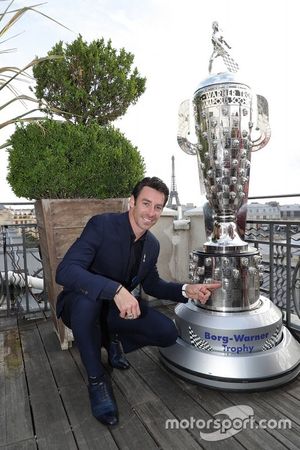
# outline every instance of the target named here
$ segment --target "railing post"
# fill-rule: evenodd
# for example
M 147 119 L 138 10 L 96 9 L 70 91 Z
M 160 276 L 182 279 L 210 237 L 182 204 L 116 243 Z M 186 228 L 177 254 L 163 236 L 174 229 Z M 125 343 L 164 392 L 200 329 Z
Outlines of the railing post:
M 270 274 L 269 278 L 270 284 L 270 291 L 269 289 L 270 300 L 275 303 L 274 294 L 274 244 L 274 224 L 270 224 L 270 234 L 269 253 L 269 268 Z
M 30 312 L 29 301 L 29 297 L 28 292 L 29 294 L 28 277 L 27 279 L 28 273 L 27 256 L 26 247 L 26 243 L 25 228 L 22 227 L 22 249 L 24 265 L 24 275 L 25 289 L 26 309 L 26 313 L 28 313 Z
M 8 228 L 5 224 L 2 228 L 3 244 L 4 268 L 5 278 L 6 295 L 7 315 L 8 316 L 9 316 L 11 307 L 11 302 L 9 285 L 8 272 L 7 253 L 7 228 Z
M 287 224 L 286 240 L 287 248 L 286 272 L 286 324 L 288 328 L 290 327 L 291 323 L 291 260 L 292 262 L 291 255 L 291 225 Z

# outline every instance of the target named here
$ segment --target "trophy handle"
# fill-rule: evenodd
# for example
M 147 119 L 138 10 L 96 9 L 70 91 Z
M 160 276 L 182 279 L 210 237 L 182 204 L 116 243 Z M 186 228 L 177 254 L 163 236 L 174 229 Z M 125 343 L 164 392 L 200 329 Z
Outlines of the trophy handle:
M 190 108 L 191 104 L 189 99 L 182 101 L 179 107 L 178 116 L 178 125 L 177 140 L 178 144 L 182 150 L 186 153 L 190 155 L 197 155 L 198 169 L 199 178 L 200 186 L 200 191 L 201 195 L 205 194 L 204 177 L 201 165 L 200 155 L 200 151 L 203 147 L 198 143 L 192 143 L 188 138 L 191 134 L 191 117 L 193 117 L 190 112 Z
M 178 125 L 177 140 L 178 144 L 182 150 L 186 153 L 190 155 L 196 155 L 198 150 L 200 150 L 200 145 L 196 143 L 191 143 L 188 137 L 191 133 L 191 123 L 190 104 L 190 100 L 187 99 L 182 102 L 179 107 L 178 116 Z
M 265 146 L 266 146 L 270 139 L 271 135 L 271 129 L 269 123 L 269 116 L 268 103 L 265 97 L 261 96 L 262 95 L 257 95 L 257 125 L 256 130 L 261 132 L 259 138 L 252 140 L 252 145 L 253 143 L 252 150 L 253 152 L 259 150 Z

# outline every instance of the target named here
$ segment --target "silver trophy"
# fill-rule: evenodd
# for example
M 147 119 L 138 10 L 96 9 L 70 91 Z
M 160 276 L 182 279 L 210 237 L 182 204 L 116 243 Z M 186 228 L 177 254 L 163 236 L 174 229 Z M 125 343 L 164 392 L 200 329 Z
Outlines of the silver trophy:
M 216 290 L 204 306 L 190 298 L 189 303 L 177 305 L 175 322 L 181 335 L 174 346 L 161 350 L 162 360 L 173 371 L 187 378 L 209 386 L 239 390 L 264 388 L 281 384 L 296 376 L 300 369 L 300 347 L 283 325 L 281 311 L 267 298 L 260 296 L 260 287 L 263 274 L 262 258 L 258 250 L 249 246 L 240 236 L 237 224 L 238 214 L 247 202 L 252 152 L 263 148 L 270 140 L 270 131 L 267 100 L 263 96 L 254 94 L 249 84 L 242 81 L 238 75 L 238 65 L 229 53 L 230 46 L 221 34 L 218 24 L 214 21 L 212 38 L 213 50 L 209 63 L 209 77 L 200 83 L 194 94 L 192 102 L 184 101 L 180 106 L 179 114 L 178 143 L 186 153 L 197 156 L 200 186 L 205 192 L 213 217 L 212 231 L 202 248 L 194 250 L 190 255 L 189 274 L 192 283 L 210 283 L 218 279 L 222 287 Z M 212 73 L 213 65 L 219 57 L 226 68 L 224 72 Z M 192 121 L 197 139 L 195 143 L 190 142 Z M 265 355 L 262 364 L 262 351 Z
M 193 282 L 209 282 L 213 279 L 222 281 L 222 290 L 216 290 L 205 307 L 220 310 L 231 310 L 248 309 L 256 307 L 259 301 L 260 281 L 262 274 L 261 258 L 257 251 L 241 239 L 237 230 L 237 214 L 242 205 L 247 202 L 251 162 L 251 153 L 264 147 L 270 139 L 270 131 L 267 100 L 263 96 L 254 94 L 249 85 L 242 82 L 236 74 L 238 66 L 226 49 L 231 48 L 220 34 L 219 25 L 214 21 L 212 41 L 214 48 L 209 64 L 210 74 L 215 59 L 221 56 L 228 71 L 211 75 L 199 85 L 194 94 L 193 102 L 195 129 L 198 140 L 197 144 L 190 143 L 188 139 L 190 126 L 189 107 L 187 102 L 182 102 L 179 113 L 179 123 L 178 142 L 182 149 L 189 154 L 197 155 L 200 181 L 205 190 L 207 199 L 214 213 L 214 220 L 212 233 L 203 247 L 203 252 L 192 252 L 190 264 L 190 276 Z

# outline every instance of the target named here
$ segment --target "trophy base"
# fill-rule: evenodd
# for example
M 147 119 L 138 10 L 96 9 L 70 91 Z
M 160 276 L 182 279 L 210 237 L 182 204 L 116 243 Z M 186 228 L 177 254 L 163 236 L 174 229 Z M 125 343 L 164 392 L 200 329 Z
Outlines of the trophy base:
M 191 303 L 177 305 L 175 321 L 180 332 L 180 336 L 174 345 L 166 348 L 160 348 L 161 361 L 170 371 L 187 380 L 210 388 L 234 391 L 254 391 L 270 389 L 284 384 L 294 379 L 300 372 L 300 344 L 282 324 L 281 312 L 272 302 L 261 296 L 261 306 L 253 311 L 223 313 L 197 308 Z

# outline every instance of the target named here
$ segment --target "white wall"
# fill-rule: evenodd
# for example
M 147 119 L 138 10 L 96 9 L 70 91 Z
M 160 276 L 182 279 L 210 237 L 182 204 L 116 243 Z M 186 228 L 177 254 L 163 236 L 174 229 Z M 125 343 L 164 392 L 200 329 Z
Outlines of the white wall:
M 192 250 L 201 248 L 206 239 L 205 234 L 204 221 L 202 208 L 196 208 L 184 213 L 184 219 L 180 220 L 176 220 L 176 211 L 164 210 L 160 219 L 156 225 L 152 229 L 153 234 L 157 237 L 160 242 L 160 254 L 158 262 L 158 269 L 161 277 L 168 281 L 189 282 L 188 273 L 189 255 Z

